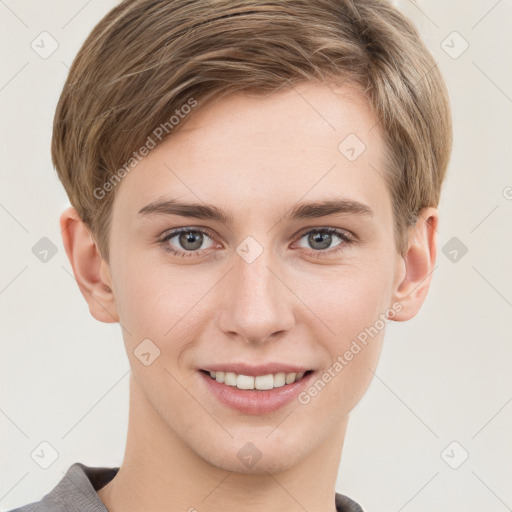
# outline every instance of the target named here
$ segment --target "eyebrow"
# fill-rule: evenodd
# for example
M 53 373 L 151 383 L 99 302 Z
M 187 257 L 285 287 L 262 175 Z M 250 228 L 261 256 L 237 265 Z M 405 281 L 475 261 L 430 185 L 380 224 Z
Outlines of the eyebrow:
M 138 213 L 143 216 L 148 215 L 176 215 L 187 217 L 221 222 L 228 225 L 232 223 L 233 219 L 232 215 L 217 206 L 205 204 L 189 203 L 180 202 L 174 199 L 167 199 L 155 201 L 141 208 Z M 329 200 L 304 202 L 297 205 L 287 214 L 283 217 L 286 219 L 297 220 L 322 217 L 330 215 L 342 214 L 374 216 L 372 209 L 366 204 L 356 201 L 343 198 L 337 198 Z

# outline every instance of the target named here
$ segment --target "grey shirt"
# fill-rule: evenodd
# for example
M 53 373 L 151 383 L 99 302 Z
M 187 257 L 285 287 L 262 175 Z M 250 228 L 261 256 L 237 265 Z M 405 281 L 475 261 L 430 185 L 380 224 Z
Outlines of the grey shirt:
M 90 467 L 76 461 L 68 470 L 66 474 L 56 486 L 40 500 L 9 511 L 10 512 L 108 512 L 98 495 L 97 491 L 106 485 L 118 473 L 119 467 Z M 357 503 L 343 495 L 336 493 L 335 498 L 336 507 L 338 512 L 363 512 L 363 510 Z

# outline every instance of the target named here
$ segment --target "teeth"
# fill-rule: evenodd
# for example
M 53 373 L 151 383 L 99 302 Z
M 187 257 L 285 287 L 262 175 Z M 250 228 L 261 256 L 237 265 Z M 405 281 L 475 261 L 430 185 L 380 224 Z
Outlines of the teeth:
M 286 381 L 286 374 L 284 373 L 278 373 L 274 375 L 274 387 L 281 387 L 285 385 Z
M 267 374 L 269 375 L 259 376 L 255 377 L 255 388 L 261 390 L 265 390 L 272 389 L 274 384 L 274 376 L 271 374 Z
M 255 385 L 255 378 L 252 376 L 238 375 L 237 378 L 236 383 L 236 387 L 239 389 L 243 389 L 245 390 L 250 389 L 254 389 Z
M 240 374 L 236 374 L 232 372 L 210 371 L 210 376 L 218 382 L 244 390 L 250 390 L 254 389 L 261 390 L 268 390 L 284 386 L 286 384 L 291 384 L 299 380 L 304 376 L 305 372 L 293 373 L 283 373 L 269 374 L 255 377 Z
M 232 386 L 236 386 L 237 382 L 237 375 L 234 373 L 230 372 L 226 372 L 225 374 L 225 378 L 224 383 L 227 385 Z
M 287 373 L 285 379 L 286 384 L 290 384 L 294 382 L 296 378 L 297 374 L 295 373 Z

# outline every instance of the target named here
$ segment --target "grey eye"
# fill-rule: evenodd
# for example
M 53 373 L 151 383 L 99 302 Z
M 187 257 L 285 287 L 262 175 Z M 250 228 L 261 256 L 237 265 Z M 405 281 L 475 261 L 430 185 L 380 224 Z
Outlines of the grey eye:
M 322 230 L 317 230 L 315 231 L 311 231 L 303 235 L 300 240 L 306 239 L 307 246 L 302 245 L 300 246 L 308 249 L 323 250 L 340 245 L 344 238 L 339 234 L 328 231 Z M 337 237 L 340 241 L 336 244 L 332 245 L 333 241 L 334 241 L 333 237 Z

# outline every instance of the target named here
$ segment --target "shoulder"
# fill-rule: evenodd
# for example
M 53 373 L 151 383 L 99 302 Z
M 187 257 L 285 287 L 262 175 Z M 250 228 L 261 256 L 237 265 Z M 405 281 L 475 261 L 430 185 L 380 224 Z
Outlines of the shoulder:
M 65 475 L 51 491 L 39 500 L 8 511 L 9 512 L 107 512 L 96 491 L 113 478 L 117 472 L 119 468 L 115 467 L 91 467 L 77 462 L 70 466 Z
M 362 508 L 358 503 L 351 499 L 346 496 L 336 492 L 335 499 L 335 504 L 337 512 L 365 512 Z
M 44 496 L 38 501 L 32 502 L 11 510 L 7 512 L 69 512 L 76 509 L 67 507 L 70 503 L 66 496 L 56 491 L 57 487 Z M 69 499 L 73 500 L 72 495 Z
M 49 502 L 43 498 L 42 500 L 35 502 L 30 503 L 17 508 L 11 510 L 6 512 L 63 512 L 63 510 L 58 504 Z

